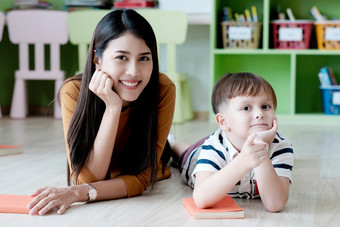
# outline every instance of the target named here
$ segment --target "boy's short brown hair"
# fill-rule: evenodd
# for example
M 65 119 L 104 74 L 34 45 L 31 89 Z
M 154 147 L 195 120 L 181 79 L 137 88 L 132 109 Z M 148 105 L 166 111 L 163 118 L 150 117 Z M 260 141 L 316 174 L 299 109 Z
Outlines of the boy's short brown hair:
M 255 96 L 261 92 L 262 89 L 266 93 L 272 97 L 274 107 L 275 111 L 277 106 L 277 101 L 275 93 L 271 85 L 263 78 L 255 74 L 247 72 L 242 72 L 240 73 L 230 73 L 226 74 L 221 78 L 219 80 L 215 85 L 213 90 L 212 99 L 212 105 L 214 113 L 216 114 L 220 112 L 220 106 L 228 100 L 237 96 Z

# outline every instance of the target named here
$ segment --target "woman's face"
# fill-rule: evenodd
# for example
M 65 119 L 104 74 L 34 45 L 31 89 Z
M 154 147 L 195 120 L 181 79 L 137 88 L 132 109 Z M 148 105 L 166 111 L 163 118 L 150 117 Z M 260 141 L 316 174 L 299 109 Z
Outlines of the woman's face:
M 149 49 L 144 40 L 137 37 L 129 32 L 127 32 L 120 37 L 109 42 L 100 59 L 94 61 L 96 68 L 106 73 L 113 81 L 113 89 L 120 97 L 123 101 L 123 106 L 127 106 L 131 102 L 137 99 L 150 80 L 153 68 L 153 63 L 151 50 Z

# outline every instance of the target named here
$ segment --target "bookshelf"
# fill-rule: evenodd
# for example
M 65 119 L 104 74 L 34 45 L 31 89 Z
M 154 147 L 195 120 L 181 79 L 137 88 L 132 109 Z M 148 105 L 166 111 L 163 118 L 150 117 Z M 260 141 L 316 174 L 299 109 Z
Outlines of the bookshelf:
M 221 76 L 227 72 L 249 71 L 257 74 L 263 77 L 269 81 L 277 94 L 278 102 L 277 115 L 280 122 L 323 123 L 340 124 L 340 115 L 327 115 L 323 113 L 321 92 L 319 88 L 320 82 L 318 76 L 318 72 L 320 68 L 326 65 L 332 67 L 338 81 L 340 81 L 340 50 L 318 50 L 315 31 L 315 27 L 313 26 L 310 49 L 297 50 L 291 49 L 274 49 L 272 42 L 272 32 L 270 21 L 277 19 L 277 5 L 281 5 L 281 11 L 291 8 L 296 19 L 301 19 L 314 20 L 309 11 L 314 5 L 318 7 L 322 14 L 326 14 L 329 18 L 336 17 L 340 20 L 340 14 L 338 10 L 340 3 L 336 3 L 332 0 L 326 0 L 322 1 L 314 0 L 240 0 L 236 1 L 228 0 L 216 0 L 212 2 L 212 20 L 210 28 L 211 46 L 211 92 L 213 86 Z M 250 9 L 252 5 L 256 5 L 259 21 L 263 22 L 259 49 L 224 49 L 222 45 L 222 40 L 220 20 L 220 14 L 224 6 L 231 7 L 233 12 L 243 12 L 246 8 Z

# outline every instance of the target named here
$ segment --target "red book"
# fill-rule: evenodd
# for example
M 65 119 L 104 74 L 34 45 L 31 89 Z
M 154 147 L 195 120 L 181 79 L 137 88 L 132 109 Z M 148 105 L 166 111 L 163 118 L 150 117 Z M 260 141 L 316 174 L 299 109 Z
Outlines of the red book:
M 29 211 L 26 207 L 28 204 L 34 197 L 23 195 L 16 195 L 0 194 L 0 213 L 16 213 L 27 214 L 30 212 Z
M 10 155 L 14 154 L 18 154 L 22 153 L 22 149 L 21 146 L 13 145 L 6 145 L 0 144 L 0 156 Z
M 205 209 L 201 209 L 197 207 L 193 199 L 194 198 L 184 198 L 183 201 L 184 206 L 186 207 L 189 212 L 194 218 L 201 219 L 243 219 L 244 217 L 244 210 L 234 202 L 234 200 L 229 196 L 225 196 L 224 198 L 213 206 L 209 208 Z

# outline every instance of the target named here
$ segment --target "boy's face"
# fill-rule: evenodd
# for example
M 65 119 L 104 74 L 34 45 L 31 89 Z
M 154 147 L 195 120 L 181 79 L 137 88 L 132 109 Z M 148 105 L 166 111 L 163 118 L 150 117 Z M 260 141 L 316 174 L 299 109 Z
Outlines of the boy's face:
M 272 128 L 273 121 L 275 117 L 275 110 L 273 104 L 272 98 L 267 94 L 262 91 L 256 96 L 238 96 L 234 98 L 230 99 L 226 105 L 226 110 L 222 114 L 224 119 L 224 123 L 223 127 L 219 124 L 222 129 L 231 137 L 230 139 L 236 140 L 235 142 L 239 145 L 245 141 L 248 136 L 259 131 L 267 130 Z

